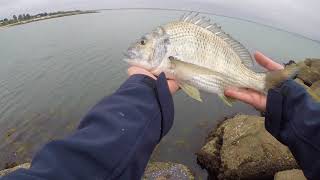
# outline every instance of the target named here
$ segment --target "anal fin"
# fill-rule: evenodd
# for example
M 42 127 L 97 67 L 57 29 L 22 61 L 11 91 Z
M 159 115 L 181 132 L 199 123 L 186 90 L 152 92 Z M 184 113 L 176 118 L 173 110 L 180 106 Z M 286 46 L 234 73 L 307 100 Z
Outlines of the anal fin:
M 198 101 L 202 102 L 201 96 L 199 90 L 196 88 L 188 84 L 184 83 L 180 83 L 179 85 L 184 92 L 192 98 Z
M 224 103 L 230 107 L 232 107 L 232 105 L 235 101 L 236 100 L 230 97 L 228 97 L 224 95 L 219 95 L 219 96 Z

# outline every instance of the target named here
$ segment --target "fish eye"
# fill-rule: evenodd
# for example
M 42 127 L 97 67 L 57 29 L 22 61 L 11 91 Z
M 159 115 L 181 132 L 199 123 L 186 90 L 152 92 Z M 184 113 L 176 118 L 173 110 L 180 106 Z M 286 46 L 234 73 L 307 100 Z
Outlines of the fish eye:
M 145 40 L 141 40 L 140 43 L 141 45 L 145 45 L 146 43 L 146 41 Z

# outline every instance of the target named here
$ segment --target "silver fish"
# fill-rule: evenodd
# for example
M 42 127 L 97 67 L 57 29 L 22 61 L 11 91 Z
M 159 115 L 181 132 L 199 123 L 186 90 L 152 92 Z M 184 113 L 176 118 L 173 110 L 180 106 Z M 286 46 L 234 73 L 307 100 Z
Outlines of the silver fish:
M 244 46 L 222 30 L 217 24 L 210 22 L 210 19 L 200 16 L 199 13 L 190 13 L 186 15 L 183 15 L 181 19 L 158 27 L 150 33 L 145 35 L 131 46 L 127 51 L 125 61 L 132 65 L 138 66 L 147 69 L 157 76 L 163 71 L 168 78 L 176 80 L 181 88 L 190 96 L 198 101 L 202 101 L 199 90 L 218 94 L 226 104 L 231 105 L 232 99 L 224 96 L 224 89 L 229 86 L 249 88 L 265 93 L 270 88 L 289 78 L 293 74 L 293 69 L 272 73 L 258 73 L 251 70 L 253 63 L 252 57 L 249 52 Z

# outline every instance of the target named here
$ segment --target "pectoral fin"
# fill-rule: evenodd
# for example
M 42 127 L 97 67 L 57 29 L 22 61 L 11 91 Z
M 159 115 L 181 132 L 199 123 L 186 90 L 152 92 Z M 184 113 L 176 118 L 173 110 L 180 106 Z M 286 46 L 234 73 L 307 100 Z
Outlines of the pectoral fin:
M 219 95 L 219 96 L 224 103 L 230 107 L 232 107 L 232 105 L 235 101 L 235 99 L 228 97 L 227 97 L 224 95 Z
M 194 99 L 198 100 L 198 101 L 202 102 L 201 96 L 199 90 L 196 88 L 192 86 L 185 83 L 183 83 L 179 84 L 179 85 L 184 92 L 188 95 Z
M 186 62 L 183 61 L 179 59 L 179 57 L 170 56 L 169 58 L 171 65 L 171 69 L 173 69 L 179 72 L 188 73 L 192 73 L 204 75 L 211 75 L 215 74 L 215 72 L 205 67 L 190 63 Z

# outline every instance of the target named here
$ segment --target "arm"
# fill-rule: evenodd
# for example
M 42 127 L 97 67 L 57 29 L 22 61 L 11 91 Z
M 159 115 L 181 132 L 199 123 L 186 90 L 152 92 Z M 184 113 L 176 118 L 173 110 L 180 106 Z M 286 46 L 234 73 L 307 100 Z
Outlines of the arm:
M 104 99 L 91 109 L 82 121 L 77 131 L 72 135 L 66 139 L 53 141 L 44 146 L 35 156 L 32 162 L 32 166 L 29 170 L 21 169 L 3 178 L 8 180 L 19 179 L 29 180 L 57 179 L 64 180 L 97 179 L 101 180 L 108 179 L 140 179 L 151 154 L 156 145 L 172 126 L 173 120 L 173 101 L 165 77 L 162 73 L 157 80 L 144 75 L 133 75 L 112 95 Z
M 281 87 L 275 89 L 269 90 L 267 98 L 266 115 L 265 126 L 268 131 L 281 142 L 289 147 L 289 148 L 308 179 L 320 179 L 320 103 L 313 99 L 302 86 L 291 80 L 284 83 Z

